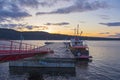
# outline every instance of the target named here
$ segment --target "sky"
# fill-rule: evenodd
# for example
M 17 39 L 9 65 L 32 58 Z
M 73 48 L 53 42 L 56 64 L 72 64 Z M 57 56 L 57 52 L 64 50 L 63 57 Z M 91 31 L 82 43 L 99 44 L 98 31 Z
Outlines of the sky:
M 15 29 L 13 30 L 24 31 L 45 31 L 45 32 L 61 34 L 74 35 L 74 30 L 79 23 L 79 31 L 83 31 L 83 32 L 82 36 L 86 36 L 105 37 L 111 37 L 120 38 L 120 4 L 119 6 L 120 0 L 0 0 L 0 28 Z

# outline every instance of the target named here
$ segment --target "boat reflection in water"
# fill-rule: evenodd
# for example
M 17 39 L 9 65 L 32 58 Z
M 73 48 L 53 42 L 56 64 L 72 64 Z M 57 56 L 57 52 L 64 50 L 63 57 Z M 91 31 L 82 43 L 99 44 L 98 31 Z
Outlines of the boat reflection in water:
M 92 62 L 92 60 L 84 60 L 80 61 L 76 61 L 76 66 L 80 68 L 83 68 L 81 67 L 86 68 L 88 67 L 90 62 Z

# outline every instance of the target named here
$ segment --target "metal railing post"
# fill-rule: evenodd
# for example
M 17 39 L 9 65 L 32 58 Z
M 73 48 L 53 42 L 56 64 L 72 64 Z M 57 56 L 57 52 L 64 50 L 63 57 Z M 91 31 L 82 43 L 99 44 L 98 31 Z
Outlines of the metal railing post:
M 19 54 L 21 52 L 22 44 L 22 39 L 19 44 Z
M 36 52 L 36 48 L 35 50 L 36 46 L 34 44 L 34 52 Z
M 12 53 L 13 47 L 13 41 L 9 41 L 11 42 L 10 47 L 10 53 Z
M 26 45 L 26 50 L 25 48 L 26 52 L 26 54 L 28 49 L 27 48 L 27 43 Z
M 31 54 L 32 47 L 30 44 L 30 52 Z

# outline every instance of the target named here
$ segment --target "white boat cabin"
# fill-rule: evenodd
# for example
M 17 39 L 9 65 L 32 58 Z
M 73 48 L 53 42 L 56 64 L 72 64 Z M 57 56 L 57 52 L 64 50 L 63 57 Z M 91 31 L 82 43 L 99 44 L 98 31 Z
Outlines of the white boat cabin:
M 74 38 L 72 39 L 71 40 L 71 46 L 83 46 L 83 41 L 78 39 L 79 38 Z

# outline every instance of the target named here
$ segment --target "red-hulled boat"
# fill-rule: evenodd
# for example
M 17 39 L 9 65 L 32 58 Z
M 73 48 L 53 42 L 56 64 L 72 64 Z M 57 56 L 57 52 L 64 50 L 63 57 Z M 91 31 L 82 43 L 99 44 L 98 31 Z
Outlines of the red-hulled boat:
M 76 37 L 75 36 L 72 40 L 71 38 L 70 46 L 71 47 L 69 47 L 71 51 L 75 57 L 77 59 L 88 60 L 93 57 L 91 56 L 89 56 L 89 49 L 87 45 L 86 45 L 82 39 L 81 41 L 77 35 Z M 77 30 L 77 34 L 80 33 L 78 31 L 79 27 L 78 25 Z M 82 33 L 82 32 L 81 31 L 81 33 Z

